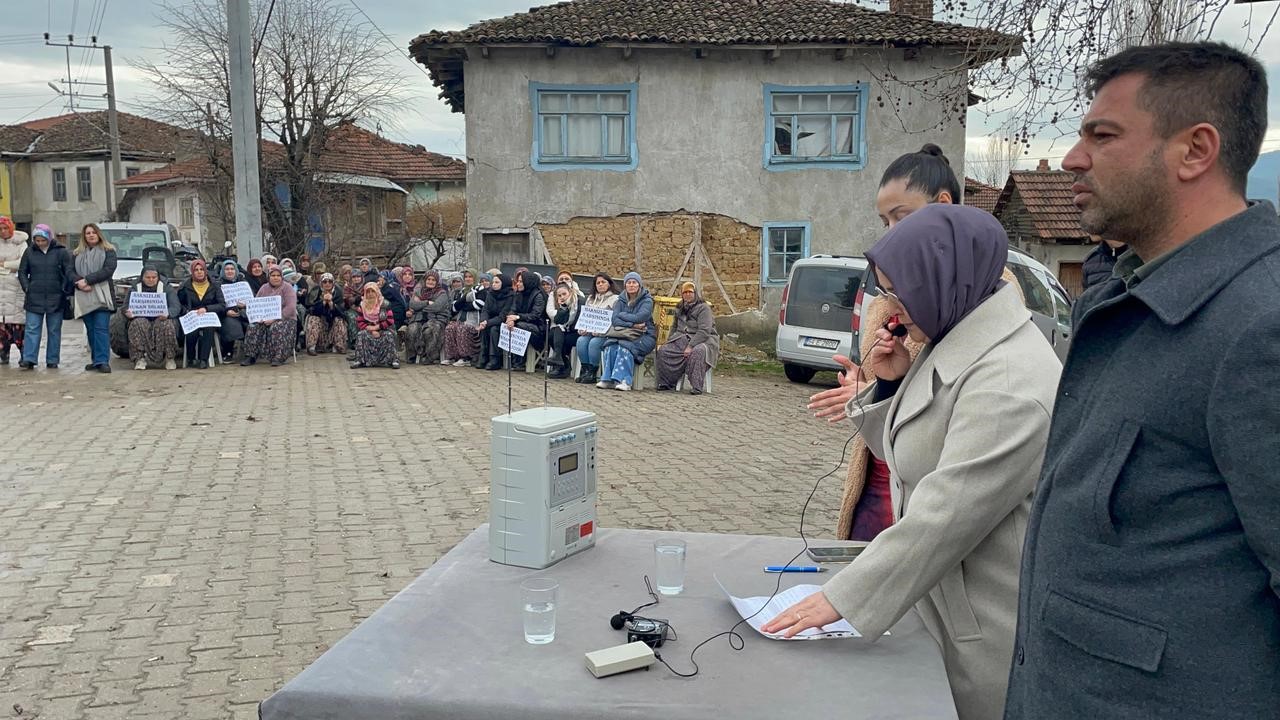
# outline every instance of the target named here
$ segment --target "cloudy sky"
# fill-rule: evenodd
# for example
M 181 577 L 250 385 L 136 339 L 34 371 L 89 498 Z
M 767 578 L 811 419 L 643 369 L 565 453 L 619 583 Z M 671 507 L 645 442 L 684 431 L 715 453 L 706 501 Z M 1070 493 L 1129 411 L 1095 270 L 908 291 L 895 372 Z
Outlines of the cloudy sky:
M 114 46 L 115 72 L 121 110 L 138 112 L 149 91 L 145 79 L 129 63 L 144 58 L 161 60 L 155 33 L 158 6 L 154 0 L 2 0 L 4 8 L 0 40 L 0 124 L 53 115 L 66 111 L 66 100 L 47 85 L 67 77 L 67 58 L 62 49 L 44 46 L 41 36 L 47 31 L 60 40 L 70 32 L 83 39 L 96 29 L 100 43 Z M 465 147 L 463 116 L 449 112 L 420 66 L 410 60 L 404 52 L 411 38 L 430 29 L 458 29 L 477 21 L 525 11 L 532 5 L 548 3 L 514 0 L 334 0 L 361 8 L 396 44 L 386 43 L 388 52 L 414 92 L 394 127 L 383 127 L 383 133 L 396 140 L 421 144 L 434 151 L 463 156 Z M 1216 25 L 1215 38 L 1239 44 L 1247 39 L 1242 27 L 1253 17 L 1256 36 L 1280 0 L 1232 6 Z M 102 81 L 101 54 L 76 51 L 70 55 L 71 76 L 77 80 Z M 1273 77 L 1280 77 L 1280 27 L 1263 44 L 1259 54 Z M 1045 136 L 1034 143 L 1031 164 L 1039 157 L 1060 158 L 1070 142 Z M 1271 129 L 1266 149 L 1280 149 L 1280 92 L 1272 91 Z M 980 147 L 987 129 L 981 117 L 970 116 L 970 148 Z M 105 101 L 100 98 L 82 100 L 83 107 L 105 107 Z M 101 88 L 82 86 L 86 92 L 101 92 Z

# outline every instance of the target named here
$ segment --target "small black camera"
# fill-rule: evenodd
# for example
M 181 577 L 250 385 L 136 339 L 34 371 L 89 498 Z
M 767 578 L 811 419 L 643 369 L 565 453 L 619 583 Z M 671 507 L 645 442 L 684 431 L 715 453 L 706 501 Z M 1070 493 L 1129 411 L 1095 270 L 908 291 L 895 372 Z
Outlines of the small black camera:
M 668 638 L 669 626 L 666 620 L 645 618 L 633 618 L 627 619 L 624 625 L 626 630 L 628 643 L 638 641 L 642 642 L 654 649 L 661 647 Z

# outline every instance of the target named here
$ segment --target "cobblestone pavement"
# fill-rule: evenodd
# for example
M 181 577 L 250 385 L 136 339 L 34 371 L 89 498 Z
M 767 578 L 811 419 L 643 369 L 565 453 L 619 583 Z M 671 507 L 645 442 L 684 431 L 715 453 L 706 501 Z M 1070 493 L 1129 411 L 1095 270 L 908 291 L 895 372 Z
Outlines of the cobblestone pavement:
M 80 327 L 69 323 L 62 371 L 0 369 L 0 404 L 7 456 L 0 465 L 0 714 L 26 718 L 256 718 L 256 704 L 295 675 L 487 518 L 489 418 L 506 410 L 506 375 L 443 367 L 350 371 L 340 357 L 305 358 L 296 366 L 136 372 L 117 359 L 113 375 L 77 372 L 85 363 Z M 772 379 L 717 377 L 710 396 L 611 392 L 565 382 L 552 382 L 551 403 L 597 412 L 601 424 L 600 523 L 605 526 L 792 535 L 813 481 L 836 466 L 846 435 L 805 415 L 802 402 L 811 389 Z M 824 481 L 808 516 L 808 534 L 831 536 L 843 470 Z M 516 406 L 542 403 L 541 376 L 515 376 Z

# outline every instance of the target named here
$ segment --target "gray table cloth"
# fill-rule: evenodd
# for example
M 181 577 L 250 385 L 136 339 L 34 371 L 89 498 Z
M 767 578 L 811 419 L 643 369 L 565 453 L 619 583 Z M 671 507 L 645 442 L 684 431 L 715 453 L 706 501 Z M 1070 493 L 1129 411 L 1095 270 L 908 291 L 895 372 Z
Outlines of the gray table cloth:
M 595 547 L 538 572 L 489 562 L 487 526 L 481 526 L 299 675 L 259 706 L 262 720 L 377 718 L 427 720 L 642 718 L 646 720 L 836 718 L 875 720 L 955 719 L 956 715 L 938 646 L 912 612 L 876 643 L 853 638 L 786 642 L 767 639 L 743 623 L 744 651 L 731 651 L 725 636 L 708 643 L 695 656 L 702 671 L 693 679 L 677 678 L 662 665 L 596 680 L 584 666 L 584 653 L 625 643 L 625 632 L 611 629 L 610 616 L 649 601 L 642 576 L 653 575 L 653 540 L 675 536 L 687 541 L 685 589 L 639 614 L 669 620 L 680 637 L 658 651 L 674 668 L 690 673 L 689 652 L 707 636 L 729 629 L 740 618 L 716 584 L 715 576 L 739 597 L 771 594 L 779 576 L 762 573 L 762 566 L 784 564 L 804 546 L 795 538 L 600 529 Z M 555 641 L 537 647 L 524 642 L 519 584 L 530 576 L 548 576 L 560 582 Z M 798 584 L 819 584 L 832 574 L 782 574 L 783 588 Z

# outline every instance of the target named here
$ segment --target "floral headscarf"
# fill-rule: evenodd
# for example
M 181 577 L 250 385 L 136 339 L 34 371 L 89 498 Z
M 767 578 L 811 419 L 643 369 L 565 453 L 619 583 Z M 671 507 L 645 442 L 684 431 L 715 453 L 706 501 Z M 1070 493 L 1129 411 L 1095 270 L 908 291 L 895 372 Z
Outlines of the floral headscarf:
M 402 294 L 407 298 L 411 297 L 417 285 L 417 281 L 411 267 L 404 267 L 399 269 L 397 276 L 401 289 Z
M 379 323 L 382 319 L 382 311 L 383 297 L 376 283 L 369 282 L 365 284 L 362 291 L 361 310 L 366 321 L 372 323 Z

